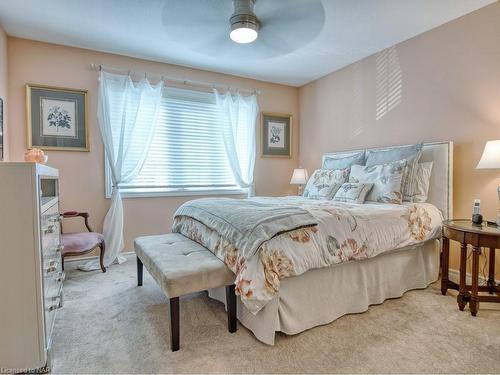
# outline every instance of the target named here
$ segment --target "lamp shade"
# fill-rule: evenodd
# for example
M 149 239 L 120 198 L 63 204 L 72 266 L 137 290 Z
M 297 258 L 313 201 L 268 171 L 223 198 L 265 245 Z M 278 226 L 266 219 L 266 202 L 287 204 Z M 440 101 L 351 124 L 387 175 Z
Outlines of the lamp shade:
M 303 168 L 295 168 L 292 177 L 289 184 L 293 184 L 302 185 L 307 183 L 308 175 L 307 170 Z
M 480 160 L 475 169 L 500 169 L 500 140 L 493 140 L 487 142 Z

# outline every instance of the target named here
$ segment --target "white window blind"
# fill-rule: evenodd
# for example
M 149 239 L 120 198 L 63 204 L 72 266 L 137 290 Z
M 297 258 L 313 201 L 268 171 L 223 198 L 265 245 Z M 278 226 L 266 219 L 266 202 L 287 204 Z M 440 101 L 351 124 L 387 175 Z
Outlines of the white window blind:
M 224 117 L 219 114 L 213 93 L 166 87 L 164 91 L 158 119 L 149 153 L 139 175 L 131 181 L 120 184 L 120 190 L 124 196 L 175 195 L 226 193 L 236 193 L 240 194 L 245 191 L 238 187 L 234 179 L 225 151 L 222 134 L 221 123 Z M 111 178 L 107 178 L 107 196 L 111 195 Z M 245 140 L 239 139 L 239 147 L 245 144 Z

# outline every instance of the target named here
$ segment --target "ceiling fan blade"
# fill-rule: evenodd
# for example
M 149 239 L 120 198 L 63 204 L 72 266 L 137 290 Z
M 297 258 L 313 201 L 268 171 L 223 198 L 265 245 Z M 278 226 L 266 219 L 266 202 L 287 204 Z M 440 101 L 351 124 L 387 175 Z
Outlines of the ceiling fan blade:
M 194 25 L 227 24 L 228 20 L 232 13 L 232 6 L 230 1 L 224 0 L 166 0 L 162 10 L 162 22 L 164 26 L 168 28 L 173 27 L 183 27 L 185 32 L 187 27 Z
M 321 1 L 311 0 L 266 0 L 262 1 L 258 0 L 256 4 L 255 11 L 257 16 L 262 23 L 274 22 L 278 22 L 278 20 L 284 20 L 293 23 L 304 21 L 311 21 L 312 18 L 316 23 L 320 19 L 324 19 L 324 9 Z
M 263 46 L 260 48 L 264 49 L 265 48 L 268 52 L 273 54 L 274 56 L 286 54 L 290 52 L 294 49 L 286 39 L 275 33 L 275 34 L 262 35 L 259 42 Z
M 262 23 L 260 32 L 263 42 L 276 51 L 280 51 L 283 54 L 290 53 L 308 44 L 314 37 L 320 33 L 323 27 L 325 19 L 323 6 L 321 2 L 317 1 L 288 0 L 287 2 L 278 0 L 272 1 L 262 2 L 261 12 L 258 16 Z M 300 33 L 294 32 L 301 29 Z
M 228 33 L 222 32 L 219 29 L 219 32 L 211 34 L 201 35 L 194 41 L 190 45 L 190 49 L 195 52 L 205 55 L 211 55 L 219 57 L 224 57 L 232 53 L 231 48 L 234 43 L 229 39 Z
M 178 46 L 200 54 L 217 58 L 233 58 L 237 61 L 264 59 L 290 53 L 309 43 L 322 29 L 324 22 L 324 10 L 321 0 L 256 0 L 254 12 L 262 24 L 256 41 L 247 45 L 235 43 L 229 39 L 230 27 L 229 20 L 233 12 L 232 0 L 165 0 L 162 12 L 162 22 L 165 32 L 164 37 Z M 302 30 L 298 34 L 295 30 Z

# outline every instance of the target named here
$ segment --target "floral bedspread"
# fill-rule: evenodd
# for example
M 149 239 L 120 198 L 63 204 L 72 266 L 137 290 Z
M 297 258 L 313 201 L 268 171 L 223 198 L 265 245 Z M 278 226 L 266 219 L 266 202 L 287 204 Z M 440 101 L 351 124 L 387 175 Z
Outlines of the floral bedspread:
M 439 237 L 442 219 L 440 211 L 434 206 L 428 203 L 386 204 L 355 204 L 336 202 L 329 200 L 316 200 L 300 197 L 290 197 L 270 198 L 260 197 L 255 199 L 282 205 L 295 204 L 309 211 L 318 221 L 318 226 L 293 231 L 281 234 L 264 243 L 256 254 L 249 259 L 245 259 L 236 247 L 217 233 L 217 228 L 209 228 L 200 222 L 185 216 L 179 216 L 174 219 L 173 230 L 199 243 L 211 251 L 229 267 L 236 275 L 236 292 L 250 311 L 255 314 L 279 292 L 280 280 L 286 277 L 299 275 L 309 270 L 349 261 L 370 258 L 391 250 Z

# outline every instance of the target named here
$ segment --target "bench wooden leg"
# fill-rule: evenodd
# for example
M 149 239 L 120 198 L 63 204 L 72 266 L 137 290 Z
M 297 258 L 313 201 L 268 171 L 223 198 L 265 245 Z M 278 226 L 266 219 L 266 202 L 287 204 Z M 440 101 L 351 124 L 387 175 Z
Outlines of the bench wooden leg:
M 227 308 L 228 326 L 228 330 L 231 334 L 237 331 L 237 301 L 235 291 L 235 285 L 234 284 L 226 286 L 226 302 Z
M 179 297 L 169 298 L 170 312 L 170 322 L 171 344 L 171 351 L 175 351 L 179 350 L 180 346 L 180 328 L 179 301 Z
M 142 286 L 143 284 L 143 264 L 141 260 L 137 256 L 137 280 L 138 286 Z

